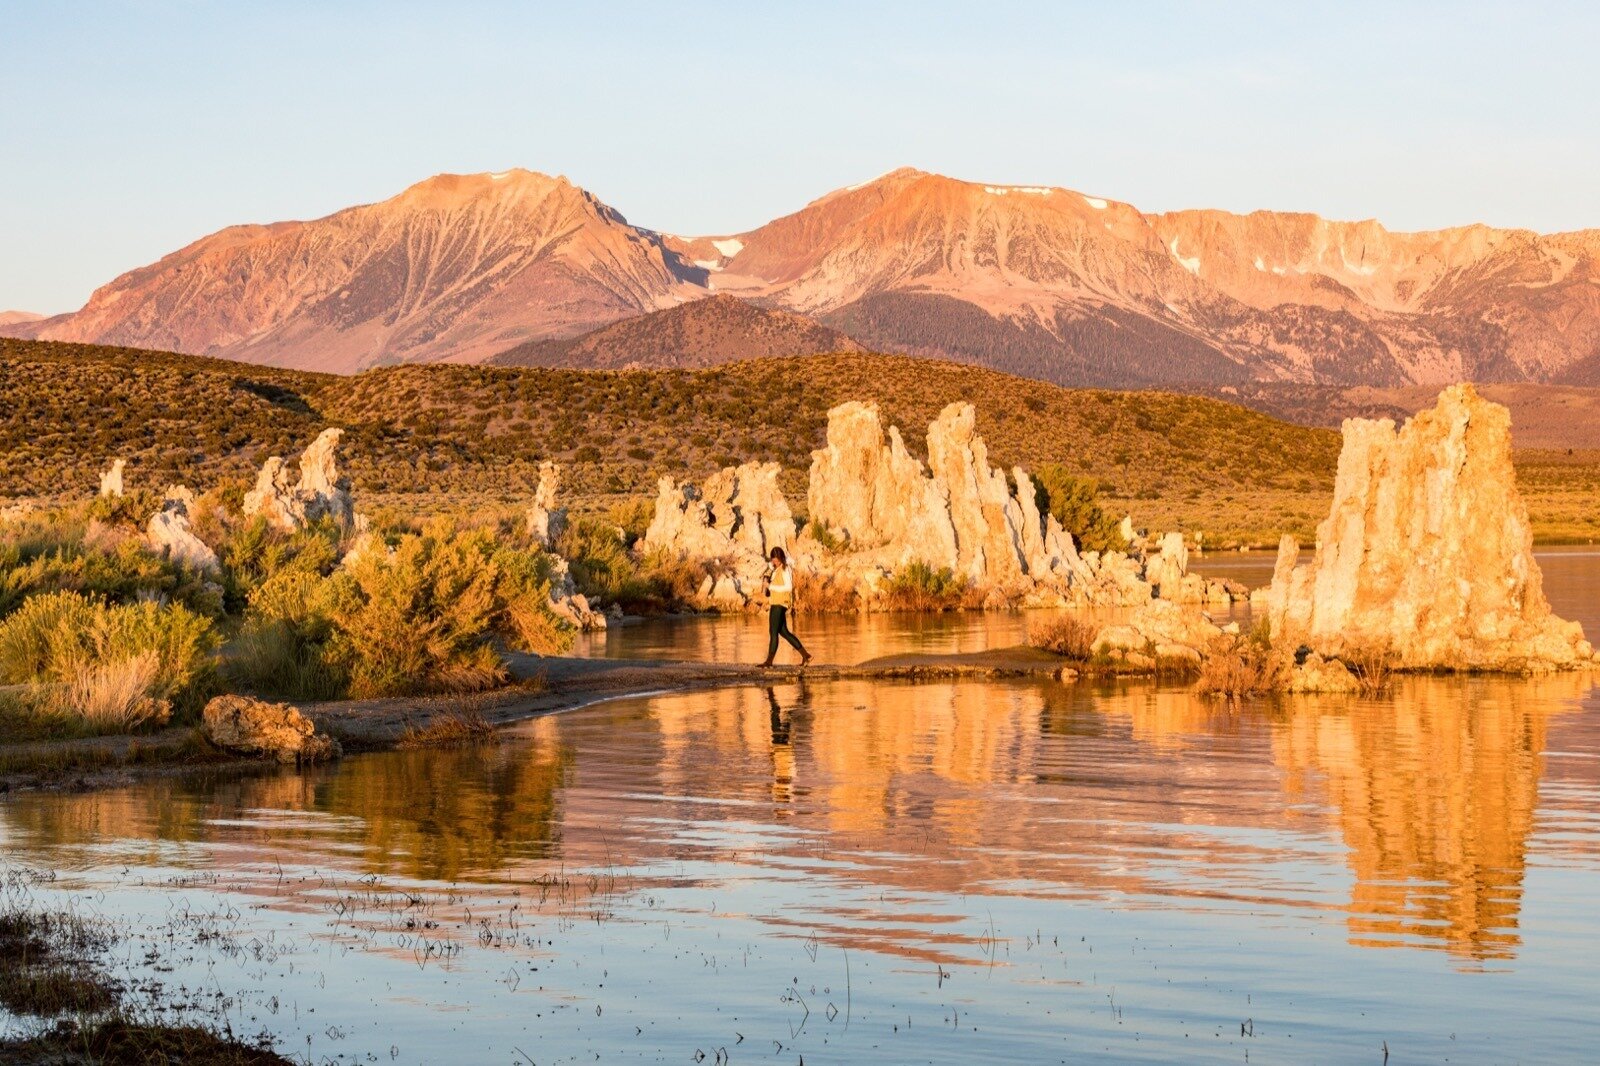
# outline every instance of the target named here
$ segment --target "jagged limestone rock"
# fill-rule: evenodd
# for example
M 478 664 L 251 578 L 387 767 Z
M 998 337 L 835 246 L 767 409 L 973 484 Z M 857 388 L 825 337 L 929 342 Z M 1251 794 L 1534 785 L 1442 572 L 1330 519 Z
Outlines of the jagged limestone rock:
M 548 461 L 541 463 L 539 480 L 533 500 L 526 514 L 527 528 L 530 536 L 545 549 L 550 549 L 567 525 L 567 512 L 559 507 L 557 501 L 561 467 L 557 464 Z
M 1282 541 L 1272 586 L 1263 597 L 1275 642 L 1288 647 L 1303 643 L 1327 658 L 1366 648 L 1389 651 L 1400 668 L 1517 671 L 1565 668 L 1591 663 L 1594 652 L 1578 624 L 1555 618 L 1545 597 L 1525 507 L 1517 491 L 1511 457 L 1509 412 L 1463 383 L 1442 391 L 1434 408 L 1412 417 L 1397 431 L 1391 420 L 1346 419 L 1332 506 L 1319 528 L 1312 563 L 1298 567 L 1299 547 L 1291 537 Z
M 293 480 L 283 459 L 275 456 L 268 459 L 259 473 L 254 487 L 244 497 L 243 512 L 245 516 L 263 515 L 274 527 L 292 532 L 324 516 L 331 517 L 342 526 L 359 530 L 364 527 L 364 520 L 355 513 L 348 481 L 339 475 L 335 451 L 344 430 L 331 428 L 323 431 L 300 457 L 298 480 Z
M 1054 517 L 1039 512 L 1033 481 L 1024 469 L 1014 467 L 1010 477 L 989 465 L 986 445 L 975 429 L 975 411 L 969 403 L 952 403 L 928 426 L 928 465 L 910 455 L 897 428 L 884 429 L 876 406 L 851 401 L 830 410 L 826 447 L 813 453 L 807 502 L 812 520 L 845 540 L 854 559 L 832 560 L 834 567 L 856 568 L 859 585 L 867 575 L 915 561 L 948 569 L 1005 602 L 1029 606 L 1101 605 L 1136 606 L 1148 601 L 1158 580 L 1167 588 L 1166 598 L 1188 602 L 1227 602 L 1231 587 L 1187 574 L 1187 553 L 1181 534 L 1168 535 L 1158 556 L 1147 556 L 1128 519 L 1121 526 L 1129 551 L 1082 555 Z
M 221 565 L 215 552 L 192 532 L 189 514 L 194 505 L 194 495 L 184 486 L 175 486 L 168 489 L 162 508 L 148 520 L 146 531 L 146 542 L 151 551 L 190 569 L 212 575 L 221 575 Z
M 794 518 L 776 480 L 781 469 L 777 463 L 750 463 L 718 471 L 700 489 L 664 476 L 660 481 L 654 518 L 637 548 L 642 552 L 665 551 L 682 558 L 715 561 L 729 571 L 716 581 L 705 599 L 718 606 L 744 606 L 759 588 L 769 552 L 773 546 L 790 550 L 796 535 Z
M 99 483 L 99 497 L 122 497 L 124 493 L 123 473 L 125 465 L 125 460 L 118 458 L 113 461 L 109 469 L 100 474 Z

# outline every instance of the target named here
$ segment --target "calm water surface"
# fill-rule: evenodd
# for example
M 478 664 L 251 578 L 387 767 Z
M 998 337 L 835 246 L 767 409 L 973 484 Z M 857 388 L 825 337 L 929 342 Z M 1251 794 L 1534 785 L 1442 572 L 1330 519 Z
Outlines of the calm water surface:
M 1533 680 L 1405 678 L 1385 700 L 1305 699 L 1229 707 L 1154 684 L 822 683 L 626 700 L 527 723 L 490 748 L 361 756 L 311 774 L 151 782 L 85 796 L 14 796 L 0 806 L 8 895 L 53 900 L 128 923 L 120 964 L 178 1001 L 223 1011 L 236 1030 L 274 1032 L 286 1050 L 309 1058 L 416 1062 L 1074 1062 L 1079 1061 L 1382 1062 L 1385 1043 L 1393 1062 L 1563 1062 L 1587 1057 L 1600 1035 L 1600 697 L 1591 680 L 1572 675 Z M 971 650 L 1017 642 L 1026 618 L 976 615 L 934 620 L 811 621 L 806 635 L 835 651 Z M 736 622 L 622 629 L 613 639 L 657 654 L 742 655 L 765 634 Z M 1557 609 L 1599 630 L 1600 555 L 1569 551 L 1540 558 Z M 1271 558 L 1208 557 L 1205 570 L 1260 568 Z

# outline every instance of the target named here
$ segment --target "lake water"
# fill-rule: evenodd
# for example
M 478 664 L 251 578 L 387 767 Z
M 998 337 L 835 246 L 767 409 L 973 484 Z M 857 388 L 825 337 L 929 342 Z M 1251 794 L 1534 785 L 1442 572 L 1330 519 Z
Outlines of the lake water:
M 310 773 L 152 781 L 87 795 L 22 795 L 0 804 L 8 896 L 62 902 L 126 925 L 118 964 L 174 1001 L 224 1015 L 237 1032 L 272 1031 L 285 1051 L 317 1060 L 432 1062 L 1383 1062 L 1564 1062 L 1590 1057 L 1600 1032 L 1600 693 L 1586 676 L 1529 680 L 1406 678 L 1383 700 L 1301 698 L 1230 706 L 1152 683 L 1066 686 L 1036 682 L 816 683 L 622 700 L 523 724 L 487 748 L 364 755 Z M 975 649 L 1020 640 L 1024 615 L 962 615 L 943 618 L 808 619 L 803 632 L 825 658 Z M 764 650 L 764 630 L 744 619 L 622 628 L 593 653 L 748 657 Z M 1552 602 L 1599 632 L 1600 554 L 1578 550 L 1540 556 Z M 1209 557 L 1199 568 L 1259 583 L 1271 557 Z

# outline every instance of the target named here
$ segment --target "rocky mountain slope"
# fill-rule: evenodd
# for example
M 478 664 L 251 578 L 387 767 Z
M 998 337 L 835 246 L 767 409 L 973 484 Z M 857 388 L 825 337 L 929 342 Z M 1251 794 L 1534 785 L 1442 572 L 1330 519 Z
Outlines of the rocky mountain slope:
M 1394 233 L 1372 221 L 1343 223 L 1297 213 L 1192 210 L 1150 215 L 1124 203 L 1053 187 L 987 185 L 905 168 L 824 197 L 748 233 L 692 239 L 641 229 L 566 180 L 522 171 L 432 178 L 387 201 L 311 221 L 227 229 L 105 286 L 76 314 L 0 327 L 11 335 L 149 346 L 335 371 L 406 361 L 480 361 L 522 344 L 525 358 L 610 364 L 697 365 L 764 351 L 773 320 L 749 315 L 747 337 L 724 301 L 704 332 L 671 315 L 642 319 L 636 328 L 567 349 L 540 345 L 715 294 L 742 297 L 763 308 L 808 316 L 872 348 L 962 360 L 1061 383 L 1128 386 L 1188 383 L 1218 386 L 1267 381 L 1396 387 L 1458 380 L 1600 382 L 1600 229 L 1548 235 L 1476 225 L 1427 233 Z M 664 343 L 650 332 L 683 328 Z M 808 332 L 788 319 L 779 333 Z
M 966 358 L 1052 380 L 1112 384 L 1273 380 L 1384 385 L 1445 382 L 1467 377 L 1501 380 L 1551 380 L 1600 350 L 1600 230 L 1545 236 L 1479 226 L 1429 233 L 1395 234 L 1374 222 L 1338 223 L 1303 214 L 1200 211 L 1145 215 L 1130 206 L 1057 188 L 983 185 L 902 169 L 859 187 L 830 194 L 794 214 L 746 234 L 685 246 L 687 254 L 736 250 L 708 265 L 718 286 L 819 316 L 874 347 Z
M 346 372 L 373 365 L 418 360 L 482 360 L 529 337 L 566 336 L 703 293 L 703 271 L 686 264 L 658 240 L 565 179 L 514 170 L 495 174 L 442 175 L 417 184 L 391 199 L 312 221 L 234 227 L 210 236 L 98 289 L 83 310 L 15 331 L 46 339 L 140 346 L 222 356 L 265 364 Z
M 862 346 L 840 331 L 831 329 L 806 316 L 778 310 L 765 310 L 737 297 L 717 295 L 608 325 L 577 338 L 529 342 L 495 356 L 490 362 L 496 365 L 617 369 L 633 367 L 708 367 L 744 359 L 862 351 Z

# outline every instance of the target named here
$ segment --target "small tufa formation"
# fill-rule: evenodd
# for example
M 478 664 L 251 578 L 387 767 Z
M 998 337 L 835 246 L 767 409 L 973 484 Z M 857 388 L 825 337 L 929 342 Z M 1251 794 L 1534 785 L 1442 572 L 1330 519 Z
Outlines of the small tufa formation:
M 314 724 L 297 709 L 287 704 L 267 702 L 240 695 L 221 695 L 209 700 L 202 713 L 202 728 L 208 740 L 218 747 L 233 753 L 273 759 L 281 763 L 310 763 L 336 758 L 342 753 L 338 740 L 315 733 Z
M 527 529 L 530 536 L 545 549 L 551 549 L 567 524 L 567 512 L 557 507 L 557 497 L 560 475 L 560 465 L 547 461 L 541 463 L 539 480 L 532 503 L 526 514 Z
M 125 460 L 118 458 L 113 461 L 110 468 L 99 475 L 99 496 L 119 498 L 124 496 L 124 488 L 123 473 L 125 465 Z
M 343 430 L 331 427 L 323 431 L 301 456 L 299 481 L 291 481 L 284 459 L 275 456 L 268 459 L 259 473 L 254 488 L 244 497 L 243 512 L 246 518 L 259 514 L 275 527 L 285 531 L 294 531 L 324 516 L 331 517 L 342 526 L 359 530 L 365 523 L 354 511 L 348 480 L 339 475 L 335 452 Z
M 1318 529 L 1318 545 L 1310 566 L 1298 567 L 1299 547 L 1292 537 L 1283 538 L 1271 587 L 1262 596 L 1276 645 L 1303 645 L 1328 658 L 1367 648 L 1387 649 L 1398 668 L 1521 671 L 1568 668 L 1592 662 L 1594 653 L 1579 624 L 1555 618 L 1544 595 L 1525 506 L 1517 491 L 1511 457 L 1509 412 L 1463 384 L 1442 391 L 1435 407 L 1408 420 L 1398 432 L 1391 420 L 1346 419 L 1332 507 Z
M 700 490 L 665 476 L 660 481 L 654 517 L 638 547 L 641 552 L 665 551 L 682 558 L 721 561 L 730 571 L 717 578 L 709 578 L 700 598 L 720 607 L 743 607 L 755 598 L 771 547 L 789 548 L 795 537 L 795 521 L 777 481 L 780 468 L 777 463 L 751 463 L 721 470 L 708 479 Z
M 162 508 L 150 518 L 146 528 L 146 542 L 151 551 L 189 569 L 213 576 L 219 576 L 221 572 L 220 562 L 215 552 L 191 531 L 190 513 L 195 503 L 194 494 L 184 486 L 173 486 L 167 490 Z M 120 459 L 114 469 L 120 478 Z
M 607 628 L 606 616 L 590 604 L 586 596 L 578 591 L 565 559 L 553 553 L 554 544 L 567 524 L 567 512 L 558 506 L 557 497 L 559 485 L 560 466 L 548 461 L 541 464 L 539 481 L 534 498 L 526 514 L 527 528 L 530 537 L 550 555 L 553 565 L 551 577 L 550 606 L 557 615 L 582 632 Z

